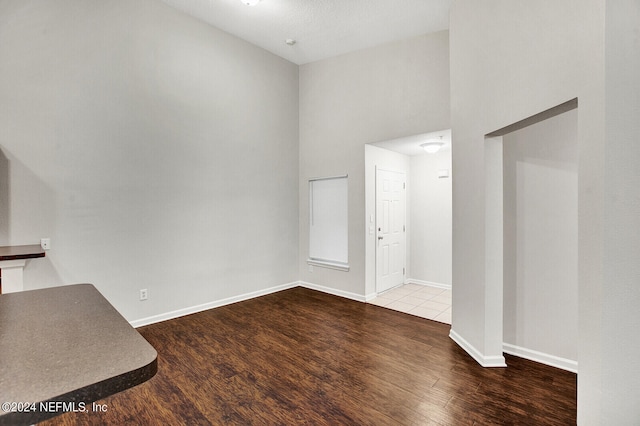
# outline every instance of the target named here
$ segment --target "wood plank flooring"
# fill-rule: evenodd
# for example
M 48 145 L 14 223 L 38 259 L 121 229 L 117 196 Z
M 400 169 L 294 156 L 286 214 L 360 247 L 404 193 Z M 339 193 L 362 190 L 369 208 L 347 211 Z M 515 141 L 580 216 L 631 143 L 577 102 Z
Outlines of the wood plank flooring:
M 100 401 L 107 406 L 107 413 L 68 413 L 43 423 L 52 425 L 101 424 L 178 425 L 182 424 L 295 425 L 480 425 L 503 424 L 536 425 L 570 425 L 576 423 L 576 375 L 515 357 L 507 356 L 508 368 L 482 368 L 448 337 L 450 326 L 369 304 L 361 303 L 302 288 L 296 288 L 138 329 L 158 352 L 158 374 L 148 382 Z

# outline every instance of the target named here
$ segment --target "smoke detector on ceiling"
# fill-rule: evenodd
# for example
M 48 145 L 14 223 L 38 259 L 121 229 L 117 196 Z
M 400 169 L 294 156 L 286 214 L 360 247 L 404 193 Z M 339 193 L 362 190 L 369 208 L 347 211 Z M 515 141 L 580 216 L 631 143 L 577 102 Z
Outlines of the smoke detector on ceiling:
M 260 1 L 261 0 L 241 0 L 242 3 L 248 6 L 253 6 L 257 5 Z

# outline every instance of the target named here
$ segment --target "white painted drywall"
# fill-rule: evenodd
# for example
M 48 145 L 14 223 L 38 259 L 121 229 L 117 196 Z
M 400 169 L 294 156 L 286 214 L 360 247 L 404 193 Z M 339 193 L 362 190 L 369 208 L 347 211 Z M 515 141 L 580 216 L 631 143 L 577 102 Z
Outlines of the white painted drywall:
M 0 177 L 10 183 L 0 185 L 1 206 L 0 244 L 34 244 L 42 237 L 50 237 L 53 245 L 46 258 L 29 261 L 25 270 L 26 289 L 91 281 L 129 321 L 262 290 L 298 280 L 298 66 L 185 15 L 158 1 L 4 1 L 0 7 L 0 150 Z M 147 287 L 150 299 L 140 303 L 137 290 Z
M 603 86 L 599 83 L 603 78 L 603 11 L 599 2 L 570 1 L 552 5 L 534 2 L 493 0 L 483 4 L 463 0 L 454 2 L 451 14 L 451 69 L 452 129 L 455 144 L 453 156 L 453 308 L 452 329 L 478 351 L 488 357 L 501 356 L 501 347 L 493 345 L 488 352 L 487 341 L 502 341 L 502 321 L 496 322 L 494 318 L 503 315 L 501 310 L 485 309 L 485 302 L 502 296 L 488 293 L 485 278 L 487 255 L 494 248 L 486 246 L 485 135 L 571 99 L 579 97 L 579 136 L 581 148 L 580 174 L 595 177 L 579 182 L 581 248 L 601 246 L 600 224 L 602 188 L 600 179 L 594 178 L 602 175 L 601 158 L 603 134 L 602 117 Z M 596 249 L 583 253 L 580 277 L 586 292 L 579 297 L 599 298 L 599 264 Z M 499 330 L 486 327 L 488 323 L 499 324 Z M 598 310 L 593 310 L 586 317 L 598 316 Z M 599 304 L 593 303 L 593 309 L 599 309 Z
M 640 206 L 637 200 L 639 154 L 638 149 L 638 51 L 638 1 L 573 0 L 561 2 L 532 2 L 524 0 L 490 0 L 482 2 L 456 0 L 452 8 L 450 32 L 452 128 L 456 146 L 453 152 L 453 307 L 452 330 L 485 357 L 498 355 L 487 350 L 487 342 L 495 338 L 496 328 L 489 326 L 498 312 L 485 308 L 488 299 L 498 296 L 485 279 L 486 264 L 484 135 L 574 98 L 578 97 L 578 280 L 579 284 L 578 393 L 578 423 L 582 425 L 615 424 L 634 424 L 640 416 L 636 392 L 640 377 L 637 355 L 640 351 L 637 332 L 639 321 L 638 250 L 640 238 L 637 232 Z
M 640 422 L 640 405 L 637 398 L 640 392 L 640 292 L 640 71 L 640 2 L 636 0 L 608 0 L 606 10 L 606 64 L 605 133 L 606 143 L 604 183 L 606 190 L 604 196 L 604 265 L 603 272 L 601 344 L 602 358 L 601 392 L 602 404 L 601 424 L 636 425 Z
M 449 128 L 449 49 L 447 32 L 440 32 L 307 64 L 300 67 L 300 216 L 300 279 L 326 288 L 363 296 L 375 287 L 368 273 L 365 287 L 365 246 L 371 237 L 367 235 L 368 225 L 365 220 L 365 158 L 363 145 L 369 143 Z M 305 261 L 308 255 L 308 192 L 306 183 L 310 177 L 349 174 L 349 252 L 350 272 L 345 272 L 316 267 L 312 273 Z
M 577 109 L 560 115 L 503 136 L 504 162 L 504 314 L 503 341 L 507 344 L 576 362 L 578 355 L 578 173 Z
M 447 286 L 451 286 L 452 260 L 452 200 L 451 148 L 441 150 L 437 153 L 420 155 L 410 157 L 409 197 L 411 204 L 409 211 L 411 225 L 409 229 L 410 245 L 410 257 L 408 273 L 408 278 L 419 283 L 429 283 Z M 439 170 L 446 170 L 450 173 L 448 178 L 439 178 Z

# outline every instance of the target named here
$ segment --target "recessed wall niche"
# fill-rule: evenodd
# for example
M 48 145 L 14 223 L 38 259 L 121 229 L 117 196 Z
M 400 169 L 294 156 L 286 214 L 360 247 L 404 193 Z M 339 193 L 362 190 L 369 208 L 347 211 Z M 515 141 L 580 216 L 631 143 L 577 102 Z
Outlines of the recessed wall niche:
M 495 296 L 492 309 L 501 310 L 502 318 L 493 318 L 502 323 L 502 346 L 504 352 L 572 371 L 577 372 L 578 332 L 578 179 L 577 98 L 487 135 L 485 151 L 488 155 L 487 204 L 487 289 Z

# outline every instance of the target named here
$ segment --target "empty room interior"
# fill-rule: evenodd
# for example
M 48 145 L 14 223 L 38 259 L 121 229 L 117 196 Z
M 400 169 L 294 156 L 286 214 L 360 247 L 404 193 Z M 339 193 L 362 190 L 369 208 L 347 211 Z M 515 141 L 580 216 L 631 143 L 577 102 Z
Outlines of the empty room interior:
M 569 0 L 561 2 L 513 0 L 302 0 L 0 0 L 0 424 L 527 424 L 636 425 L 640 423 L 640 232 L 640 3 L 636 0 Z

